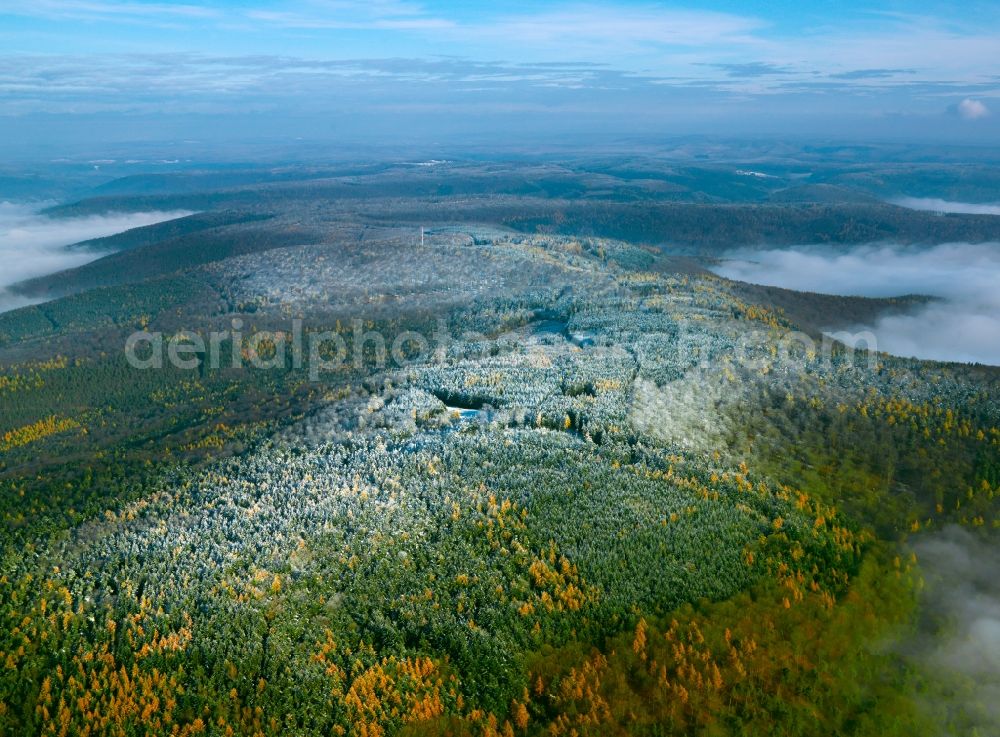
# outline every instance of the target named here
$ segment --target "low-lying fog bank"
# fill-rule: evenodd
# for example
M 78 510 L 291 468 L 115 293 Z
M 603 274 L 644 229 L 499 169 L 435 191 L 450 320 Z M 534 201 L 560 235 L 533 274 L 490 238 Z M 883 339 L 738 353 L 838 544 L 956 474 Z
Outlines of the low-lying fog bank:
M 188 212 L 161 212 L 116 213 L 70 218 L 51 218 L 39 213 L 36 206 L 6 202 L 0 202 L 0 312 L 30 304 L 34 301 L 8 292 L 5 288 L 24 280 L 79 266 L 105 255 L 95 251 L 66 249 L 67 245 L 94 238 L 107 236 L 127 230 L 188 215 Z
M 971 729 L 979 728 L 984 737 L 1000 724 L 1000 556 L 1000 539 L 976 536 L 961 527 L 952 527 L 915 542 L 914 546 L 925 581 L 921 599 L 923 619 L 919 635 L 906 645 L 904 654 L 941 682 L 943 692 L 929 691 L 927 706 L 939 714 L 949 715 L 945 721 Z
M 891 200 L 891 203 L 913 210 L 947 213 L 989 215 L 1000 215 L 1000 203 L 994 204 L 971 203 L 952 201 L 935 198 L 904 197 Z
M 951 243 L 924 249 L 864 246 L 846 252 L 817 247 L 804 247 L 786 250 L 734 251 L 713 271 L 722 276 L 737 280 L 810 292 L 851 296 L 886 297 L 920 294 L 942 298 L 911 313 L 882 317 L 872 325 L 837 325 L 835 314 L 830 316 L 830 329 L 869 330 L 876 336 L 878 349 L 896 355 L 927 359 L 1000 365 L 1000 243 Z

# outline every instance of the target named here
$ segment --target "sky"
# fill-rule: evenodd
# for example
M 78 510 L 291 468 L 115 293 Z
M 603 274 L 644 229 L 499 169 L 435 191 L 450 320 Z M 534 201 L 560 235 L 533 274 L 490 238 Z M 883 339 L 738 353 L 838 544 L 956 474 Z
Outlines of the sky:
M 142 0 L 0 0 L 0 136 L 26 146 L 79 144 L 83 142 L 168 139 L 217 140 L 288 139 L 487 141 L 498 139 L 552 141 L 684 135 L 766 135 L 1000 143 L 1000 3 L 875 0 L 719 0 L 684 4 L 641 2 L 410 2 L 406 0 L 281 0 L 153 2 Z

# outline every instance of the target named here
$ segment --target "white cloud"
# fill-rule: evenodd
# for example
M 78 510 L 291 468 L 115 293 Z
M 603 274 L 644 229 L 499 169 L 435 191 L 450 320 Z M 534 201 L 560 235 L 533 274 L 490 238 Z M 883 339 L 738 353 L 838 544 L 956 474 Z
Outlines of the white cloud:
M 1000 204 L 985 204 L 958 202 L 934 198 L 924 198 L 905 197 L 892 200 L 892 203 L 909 209 L 945 213 L 1000 215 Z
M 708 11 L 678 10 L 652 6 L 624 8 L 615 6 L 591 6 L 500 17 L 491 22 L 461 28 L 480 38 L 499 38 L 523 44 L 572 44 L 577 47 L 604 44 L 606 51 L 619 51 L 624 46 L 646 45 L 691 47 L 717 43 L 748 42 L 752 40 L 751 33 L 767 25 L 755 18 Z
M 367 2 L 355 0 L 331 0 L 320 2 L 314 1 L 301 3 L 296 10 L 262 8 L 246 11 L 246 18 L 275 27 L 284 28 L 348 30 L 423 31 L 453 27 L 454 23 L 449 19 L 432 16 L 420 5 L 392 0 L 376 0 Z
M 922 592 L 922 606 L 926 613 L 919 634 L 903 644 L 903 652 L 950 688 L 946 690 L 927 690 L 928 706 L 939 713 L 959 712 L 973 734 L 995 733 L 995 727 L 1000 721 L 1000 586 L 996 574 L 1000 567 L 1000 547 L 988 539 L 977 536 L 958 526 L 952 526 L 928 537 L 917 537 L 914 546 L 925 582 Z
M 843 253 L 817 248 L 735 253 L 715 271 L 725 277 L 756 283 L 818 293 L 875 297 L 888 297 L 919 293 L 941 298 L 910 313 L 879 318 L 874 325 L 860 326 L 831 325 L 830 327 L 869 330 L 876 335 L 879 350 L 898 355 L 945 361 L 976 362 L 1000 365 L 1000 292 L 995 288 L 1000 282 L 1000 243 L 971 244 L 953 243 L 922 249 L 865 246 Z
M 986 105 L 981 101 L 969 98 L 961 100 L 957 107 L 958 114 L 965 120 L 975 120 L 987 117 L 991 113 Z
M 230 11 L 201 4 L 138 2 L 123 0 L 11 0 L 0 9 L 0 13 L 59 20 L 78 20 L 117 23 L 144 23 L 156 27 L 165 23 L 214 21 L 229 26 L 243 18 L 277 27 L 329 29 L 380 29 L 395 30 L 424 29 L 450 25 L 450 21 L 428 17 L 421 5 L 391 0 L 311 0 L 293 5 L 279 4 L 247 10 Z
M 189 212 L 154 212 L 109 214 L 57 219 L 38 214 L 33 207 L 0 201 L 0 311 L 28 304 L 30 300 L 11 295 L 4 288 L 21 281 L 81 265 L 104 255 L 90 250 L 64 248 L 67 245 L 190 214 Z
M 13 0 L 3 5 L 2 13 L 53 19 L 117 21 L 132 22 L 139 19 L 150 21 L 163 18 L 201 20 L 218 17 L 217 11 L 200 5 L 176 3 L 117 2 L 113 0 L 32 0 Z

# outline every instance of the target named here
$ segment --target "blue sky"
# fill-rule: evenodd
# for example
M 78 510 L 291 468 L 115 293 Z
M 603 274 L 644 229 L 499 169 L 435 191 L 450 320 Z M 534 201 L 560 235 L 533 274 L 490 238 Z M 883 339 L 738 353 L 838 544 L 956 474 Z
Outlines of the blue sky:
M 533 136 L 537 138 L 711 134 L 755 134 L 1000 141 L 1000 3 L 890 2 L 839 0 L 748 2 L 733 0 L 685 4 L 633 2 L 436 2 L 332 0 L 168 3 L 137 0 L 0 0 L 0 133 L 36 140 L 93 134 L 206 137 L 229 125 L 232 135 L 382 137 Z

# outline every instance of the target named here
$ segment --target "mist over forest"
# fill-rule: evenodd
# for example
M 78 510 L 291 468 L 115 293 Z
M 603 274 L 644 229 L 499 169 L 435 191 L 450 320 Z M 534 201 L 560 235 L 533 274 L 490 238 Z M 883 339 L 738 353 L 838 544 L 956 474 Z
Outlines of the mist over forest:
M 995 286 L 1000 282 L 1000 244 L 992 243 L 951 243 L 918 249 L 888 245 L 867 245 L 844 250 L 819 247 L 785 250 L 768 250 L 727 254 L 715 273 L 734 279 L 818 293 L 884 298 L 920 295 L 938 298 L 909 314 L 883 316 L 870 323 L 851 326 L 854 331 L 869 331 L 876 336 L 879 350 L 895 354 L 935 360 L 1000 365 L 1000 294 Z
M 907 654 L 926 667 L 956 674 L 954 691 L 928 695 L 931 709 L 965 711 L 973 716 L 978 730 L 990 730 L 1000 719 L 1000 595 L 995 573 L 1000 562 L 996 546 L 958 527 L 952 527 L 918 541 L 913 548 L 923 563 L 925 587 L 922 595 L 925 607 L 921 633 L 904 644 Z
M 81 265 L 100 257 L 102 252 L 86 248 L 67 248 L 74 244 L 189 214 L 184 212 L 112 213 L 65 219 L 54 219 L 41 213 L 43 206 L 36 203 L 16 203 L 5 201 L 0 203 L 0 260 L 4 265 L 0 278 L 0 312 L 31 303 L 29 299 L 8 293 L 5 288 L 21 281 L 58 272 Z
M 9 0 L 0 4 L 0 737 L 995 737 L 1000 724 L 1000 4 L 839 0 L 835 3 L 413 0 L 184 0 Z

